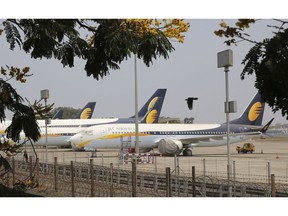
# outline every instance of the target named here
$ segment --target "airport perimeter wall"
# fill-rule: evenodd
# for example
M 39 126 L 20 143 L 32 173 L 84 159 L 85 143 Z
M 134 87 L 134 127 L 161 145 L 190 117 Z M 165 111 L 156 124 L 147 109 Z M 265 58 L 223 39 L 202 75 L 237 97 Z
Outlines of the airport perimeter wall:
M 102 158 L 90 158 L 89 162 L 80 162 L 70 161 L 70 163 L 59 163 L 56 156 L 53 163 L 41 163 L 38 158 L 34 159 L 30 156 L 28 161 L 12 158 L 11 162 L 12 166 L 12 171 L 7 174 L 1 180 L 2 185 L 15 191 L 25 192 L 29 196 L 58 197 L 224 197 L 228 196 L 239 197 L 288 197 L 288 186 L 286 177 L 276 176 L 269 172 L 269 163 L 265 168 L 265 175 L 247 176 L 242 174 L 238 175 L 234 165 L 233 173 L 231 175 L 230 181 L 227 180 L 227 172 L 215 173 L 206 171 L 206 166 L 209 167 L 203 159 L 202 167 L 192 166 L 188 169 L 181 166 L 179 162 L 179 158 L 175 158 L 174 162 L 174 166 L 164 166 L 151 169 L 152 164 L 142 164 L 130 163 L 123 166 L 119 164 L 105 163 Z M 146 168 L 150 165 L 150 169 Z

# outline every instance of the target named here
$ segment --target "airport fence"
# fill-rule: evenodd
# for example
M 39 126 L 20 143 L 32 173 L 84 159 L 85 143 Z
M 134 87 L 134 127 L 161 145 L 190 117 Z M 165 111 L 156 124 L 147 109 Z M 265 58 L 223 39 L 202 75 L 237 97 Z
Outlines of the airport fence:
M 152 163 L 145 163 L 137 167 L 137 170 L 144 172 L 165 173 L 165 167 L 170 167 L 172 171 L 177 169 L 179 166 L 180 173 L 187 176 L 191 176 L 191 166 L 196 166 L 196 175 L 207 175 L 225 179 L 227 176 L 227 159 L 221 158 L 211 158 L 207 157 L 203 158 L 199 157 L 161 157 L 155 156 Z M 268 183 L 272 173 L 274 174 L 279 182 L 284 184 L 288 184 L 288 163 L 287 159 L 282 159 L 280 155 L 280 158 L 275 160 L 263 159 L 248 157 L 242 157 L 242 159 L 236 158 L 231 160 L 233 173 L 231 175 L 237 179 L 237 181 L 250 182 L 255 182 Z M 39 161 L 43 163 L 53 163 L 56 156 L 58 159 L 58 163 L 65 164 L 71 164 L 69 162 L 89 164 L 92 157 L 94 160 L 95 164 L 103 166 L 110 166 L 111 162 L 117 169 L 129 170 L 132 166 L 127 165 L 123 160 L 119 160 L 119 156 L 118 152 L 100 152 L 95 155 L 88 152 L 54 151 L 48 152 L 48 159 L 44 149 L 38 149 L 38 153 Z M 19 160 L 23 160 L 23 156 L 20 153 L 16 158 Z M 33 160 L 35 160 L 35 155 L 31 154 L 29 155 L 33 155 Z
M 236 163 L 233 167 L 233 172 L 229 181 L 225 172 L 215 174 L 207 169 L 206 160 L 203 160 L 203 170 L 192 165 L 189 170 L 183 168 L 179 162 L 179 158 L 175 156 L 174 163 L 174 167 L 167 166 L 162 170 L 151 170 L 151 163 L 149 170 L 144 167 L 150 164 L 137 164 L 133 162 L 125 165 L 117 163 L 116 167 L 113 163 L 107 164 L 94 158 L 90 158 L 89 163 L 70 161 L 70 163 L 59 163 L 56 156 L 53 163 L 41 163 L 38 158 L 34 159 L 30 156 L 28 161 L 11 158 L 12 172 L 8 173 L 1 180 L 2 184 L 16 190 L 22 191 L 39 196 L 52 197 L 158 197 L 219 197 L 231 196 L 236 197 L 288 197 L 288 188 L 287 179 L 283 179 L 269 172 L 269 165 L 265 169 L 268 174 L 255 176 L 248 176 L 236 173 Z

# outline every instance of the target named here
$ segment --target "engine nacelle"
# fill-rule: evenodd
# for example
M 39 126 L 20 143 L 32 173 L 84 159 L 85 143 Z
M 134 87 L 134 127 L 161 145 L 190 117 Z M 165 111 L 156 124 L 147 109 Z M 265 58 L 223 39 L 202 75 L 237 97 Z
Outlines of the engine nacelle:
M 158 149 L 161 154 L 166 155 L 178 155 L 182 152 L 183 148 L 183 145 L 181 141 L 168 139 L 161 139 L 158 143 Z

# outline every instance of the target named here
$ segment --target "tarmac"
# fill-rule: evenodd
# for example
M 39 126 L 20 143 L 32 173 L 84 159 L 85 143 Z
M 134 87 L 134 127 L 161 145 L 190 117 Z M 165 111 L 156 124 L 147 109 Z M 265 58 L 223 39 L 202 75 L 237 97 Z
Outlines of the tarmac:
M 259 138 L 247 141 L 253 143 L 255 147 L 255 153 L 238 154 L 236 150 L 236 146 L 242 146 L 245 142 L 230 145 L 230 149 L 231 175 L 238 178 L 251 181 L 253 180 L 268 181 L 269 177 L 274 173 L 276 181 L 288 184 L 288 137 L 282 138 L 267 138 L 263 139 Z M 227 166 L 228 162 L 227 151 L 227 145 L 217 147 L 197 147 L 192 150 L 194 155 L 189 157 L 180 155 L 179 157 L 167 156 L 160 156 L 156 148 L 153 153 L 156 156 L 147 158 L 147 154 L 142 156 L 143 160 L 141 164 L 137 164 L 137 170 L 149 172 L 165 173 L 165 168 L 170 167 L 171 172 L 191 176 L 192 172 L 192 167 L 195 167 L 196 175 L 208 175 L 226 178 L 227 174 Z M 88 165 L 93 158 L 93 164 L 100 165 L 112 166 L 116 168 L 127 169 L 131 169 L 131 165 L 128 161 L 119 160 L 119 151 L 115 150 L 98 150 L 94 155 L 90 152 L 81 151 L 75 152 L 68 148 L 60 149 L 50 147 L 49 149 L 37 147 L 36 152 L 40 162 L 54 163 L 55 157 L 57 157 L 57 163 L 62 164 L 68 164 L 74 162 Z M 28 156 L 32 155 L 36 157 L 34 153 L 27 147 Z M 17 157 L 24 157 L 20 153 Z

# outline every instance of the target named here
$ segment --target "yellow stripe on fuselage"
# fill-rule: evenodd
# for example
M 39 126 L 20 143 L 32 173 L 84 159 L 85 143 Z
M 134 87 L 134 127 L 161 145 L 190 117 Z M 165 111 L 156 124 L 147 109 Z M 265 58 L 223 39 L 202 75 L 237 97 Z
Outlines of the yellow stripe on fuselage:
M 62 135 L 54 134 L 47 134 L 48 137 L 59 137 Z M 45 134 L 41 134 L 41 138 L 45 138 L 47 136 Z
M 100 139 L 115 139 L 123 137 L 127 137 L 136 136 L 136 133 L 126 133 L 122 134 L 111 134 L 97 138 Z M 139 136 L 149 136 L 149 134 L 143 133 L 139 133 Z
M 93 140 L 88 140 L 84 142 L 83 142 L 76 146 L 79 147 L 84 147 L 85 146 Z

